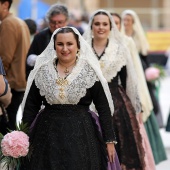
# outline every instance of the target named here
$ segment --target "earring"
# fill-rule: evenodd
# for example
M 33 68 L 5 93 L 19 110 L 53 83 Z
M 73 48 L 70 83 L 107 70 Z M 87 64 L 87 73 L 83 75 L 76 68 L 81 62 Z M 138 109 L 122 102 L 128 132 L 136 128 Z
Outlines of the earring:
M 78 50 L 76 54 L 77 59 L 80 55 L 80 50 Z

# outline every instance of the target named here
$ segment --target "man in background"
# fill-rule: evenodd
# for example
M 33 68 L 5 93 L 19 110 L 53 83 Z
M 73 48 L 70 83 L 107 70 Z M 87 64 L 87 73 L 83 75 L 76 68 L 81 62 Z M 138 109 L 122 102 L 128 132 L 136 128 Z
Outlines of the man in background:
M 16 17 L 9 11 L 12 4 L 12 0 L 0 0 L 0 22 L 1 20 L 0 29 L 0 53 L 6 74 L 6 77 L 8 81 L 11 88 L 12 98 L 10 105 L 7 107 L 7 111 L 9 119 L 9 127 L 12 131 L 13 130 L 17 127 L 15 127 L 16 121 L 16 115 L 20 104 L 23 98 L 24 93 L 26 85 L 25 68 L 26 57 L 30 44 L 30 35 L 29 30 L 25 22 L 20 19 Z
M 67 25 L 69 16 L 67 8 L 63 5 L 59 4 L 55 4 L 51 6 L 46 15 L 46 19 L 48 24 L 48 27 L 41 31 L 37 34 L 35 35 L 32 43 L 27 56 L 26 69 L 26 77 L 28 78 L 30 72 L 34 67 L 37 56 L 41 54 L 47 46 L 50 41 L 52 34 L 57 28 L 59 28 L 63 27 Z

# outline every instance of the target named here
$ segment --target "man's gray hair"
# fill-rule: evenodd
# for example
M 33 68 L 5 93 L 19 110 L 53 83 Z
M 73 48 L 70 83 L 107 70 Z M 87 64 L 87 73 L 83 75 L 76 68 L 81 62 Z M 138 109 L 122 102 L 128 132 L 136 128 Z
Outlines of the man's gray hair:
M 69 15 L 67 7 L 63 5 L 59 4 L 54 4 L 54 6 L 53 4 L 47 12 L 46 17 L 47 22 L 49 22 L 50 18 L 53 16 L 61 14 L 65 15 L 67 20 L 68 20 Z

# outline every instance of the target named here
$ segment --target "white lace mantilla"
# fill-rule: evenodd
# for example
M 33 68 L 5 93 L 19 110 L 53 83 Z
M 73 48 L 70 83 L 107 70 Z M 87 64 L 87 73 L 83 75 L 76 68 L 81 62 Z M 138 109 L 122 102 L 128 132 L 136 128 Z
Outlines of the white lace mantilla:
M 92 16 L 90 20 L 89 25 L 83 36 L 88 43 L 92 48 L 92 41 L 93 33 L 91 28 L 94 17 L 98 12 L 102 12 L 106 13 L 109 17 L 111 24 L 111 29 L 110 33 L 108 37 L 109 41 L 108 47 L 106 49 L 104 54 L 101 58 L 99 62 L 100 63 L 100 67 L 104 76 L 107 81 L 107 82 L 111 82 L 112 79 L 115 78 L 123 66 L 126 66 L 127 75 L 126 80 L 126 93 L 130 99 L 134 108 L 135 108 L 137 114 L 141 111 L 140 101 L 139 99 L 137 79 L 134 68 L 133 63 L 132 64 L 130 53 L 125 43 L 125 39 L 124 38 L 117 29 L 112 17 L 109 12 L 108 12 L 104 10 L 97 10 Z
M 130 99 L 136 111 L 136 113 L 139 113 L 141 110 L 140 100 L 139 98 L 137 81 L 135 81 L 136 79 L 136 74 L 135 74 L 132 62 L 130 58 L 130 54 L 127 50 L 125 46 L 121 46 L 117 44 L 112 41 L 112 43 L 111 41 L 106 49 L 105 53 L 101 58 L 100 60 L 99 60 L 102 72 L 107 81 L 107 82 L 111 82 L 112 79 L 116 76 L 123 66 L 126 66 L 127 73 L 126 84 L 127 84 L 126 89 L 126 93 Z
M 86 95 L 86 91 L 93 86 L 95 82 L 99 80 L 95 72 L 89 64 L 84 60 L 78 60 L 76 67 L 74 67 L 71 74 L 66 78 L 68 82 L 68 84 L 63 88 L 64 90 L 63 92 L 65 95 L 64 99 L 59 96 L 59 88 L 60 88 L 56 83 L 56 81 L 59 77 L 54 67 L 53 62 L 54 61 L 51 61 L 41 67 L 37 74 L 35 78 L 35 83 L 38 89 L 40 89 L 40 95 L 45 97 L 48 103 L 52 105 L 53 104 L 77 104 L 80 100 L 80 99 Z
M 102 72 L 104 76 L 107 81 L 107 82 L 111 82 L 111 81 L 115 76 L 116 78 L 117 73 L 121 70 L 122 67 L 126 65 L 127 61 L 127 58 L 125 53 L 124 55 L 124 51 L 119 49 L 120 47 L 119 45 L 113 42 L 109 41 L 108 46 L 109 47 L 106 47 L 105 53 L 101 58 L 99 61 Z M 91 45 L 92 41 L 87 42 L 89 43 L 92 47 L 92 45 Z
M 127 59 L 126 61 L 126 56 L 124 55 L 122 50 L 119 50 L 120 46 L 119 48 L 118 45 L 111 43 L 109 43 L 108 47 L 106 49 L 105 53 L 101 58 L 99 61 L 101 68 L 103 74 L 107 81 L 107 82 L 111 82 L 111 81 L 115 76 L 116 78 L 117 73 L 121 70 L 122 67 L 126 65 Z

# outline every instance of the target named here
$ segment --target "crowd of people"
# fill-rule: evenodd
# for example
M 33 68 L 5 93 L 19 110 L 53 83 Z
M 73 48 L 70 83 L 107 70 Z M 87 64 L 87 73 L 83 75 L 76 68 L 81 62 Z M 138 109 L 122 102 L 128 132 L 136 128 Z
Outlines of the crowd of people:
M 66 6 L 59 4 L 52 5 L 46 14 L 46 20 L 47 26 L 39 31 L 35 21 L 31 19 L 22 20 L 15 16 L 9 11 L 12 4 L 12 0 L 0 0 L 0 56 L 2 60 L 0 60 L 0 133 L 7 134 L 9 129 L 16 130 L 16 116 L 20 104 L 22 108 L 22 122 L 27 124 L 29 131 L 29 140 L 33 149 L 31 153 L 30 159 L 25 158 L 19 169 L 22 170 L 156 170 L 156 164 L 167 159 L 165 150 L 158 127 L 162 127 L 161 110 L 157 99 L 154 92 L 155 88 L 154 84 L 147 79 L 145 72 L 150 66 L 147 60 L 149 46 L 142 27 L 139 18 L 135 12 L 131 10 L 124 10 L 121 16 L 117 13 L 111 13 L 102 9 L 95 11 L 91 16 L 87 22 L 81 23 L 81 18 L 76 18 L 76 16 L 70 14 Z

